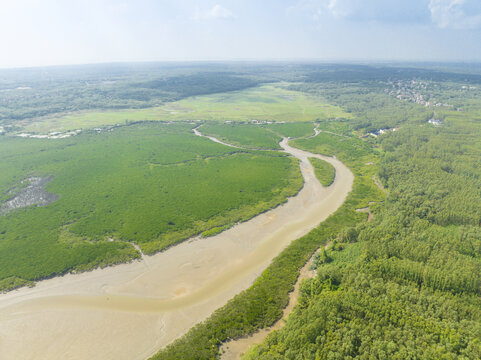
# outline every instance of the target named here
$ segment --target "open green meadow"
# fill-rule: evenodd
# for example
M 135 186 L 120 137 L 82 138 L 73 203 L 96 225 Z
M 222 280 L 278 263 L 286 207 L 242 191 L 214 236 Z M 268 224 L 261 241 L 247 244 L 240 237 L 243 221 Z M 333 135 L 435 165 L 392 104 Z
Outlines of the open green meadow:
M 200 130 L 203 134 L 215 137 L 227 143 L 239 146 L 256 149 L 281 149 L 279 142 L 283 139 L 273 132 L 259 125 L 245 124 L 214 124 L 210 123 L 202 126 Z
M 212 123 L 208 123 L 202 126 L 200 130 L 206 135 L 213 136 L 225 142 L 233 145 L 255 149 L 273 149 L 277 150 L 281 149 L 279 143 L 283 137 L 288 137 L 295 138 L 308 136 L 314 134 L 314 123 L 310 122 L 306 123 L 294 123 L 262 124 L 227 123 L 222 124 Z
M 314 135 L 314 124 L 311 122 L 303 122 L 305 123 L 297 122 L 287 122 L 285 123 L 275 123 L 264 125 L 263 126 L 268 129 L 282 137 L 287 137 L 294 138 L 305 137 Z
M 185 121 L 198 120 L 222 122 L 228 121 L 243 122 L 257 121 L 288 122 L 297 121 L 302 122 L 333 118 L 348 118 L 352 116 L 345 112 L 339 107 L 328 103 L 320 97 L 286 89 L 284 85 L 266 85 L 237 91 L 190 97 L 181 100 L 167 103 L 161 106 L 141 109 L 94 111 L 81 112 L 58 116 L 51 116 L 34 120 L 25 120 L 22 124 L 24 130 L 28 132 L 45 133 L 52 131 L 63 131 L 81 128 L 88 128 L 139 121 Z
M 144 123 L 116 128 L 109 132 L 89 132 L 70 138 L 53 140 L 0 137 L 0 202 L 4 203 L 20 192 L 27 185 L 23 180 L 36 176 L 53 178 L 46 186 L 46 192 L 58 195 L 59 199 L 46 206 L 32 206 L 11 211 L 0 217 L 0 289 L 4 290 L 31 281 L 72 271 L 124 262 L 140 256 L 129 242 L 137 243 L 144 252 L 149 254 L 161 250 L 193 235 L 203 233 L 210 235 L 239 221 L 243 221 L 283 202 L 302 187 L 302 179 L 296 161 L 280 152 L 263 152 L 234 149 L 194 135 L 189 124 Z

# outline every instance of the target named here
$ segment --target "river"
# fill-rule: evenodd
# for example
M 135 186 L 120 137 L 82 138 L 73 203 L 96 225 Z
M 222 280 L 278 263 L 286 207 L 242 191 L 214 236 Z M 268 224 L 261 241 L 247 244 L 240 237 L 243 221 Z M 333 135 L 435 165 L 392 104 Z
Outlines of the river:
M 139 261 L 79 274 L 71 274 L 39 282 L 34 288 L 23 288 L 0 296 L 0 347 L 2 360 L 43 359 L 81 359 L 98 360 L 113 359 L 144 360 L 175 339 L 186 333 L 192 326 L 208 317 L 214 310 L 222 306 L 237 293 L 249 287 L 275 257 L 292 241 L 307 233 L 340 207 L 352 187 L 354 176 L 348 168 L 337 159 L 314 154 L 290 147 L 288 139 L 283 139 L 280 144 L 284 151 L 299 159 L 304 185 L 300 192 L 283 204 L 210 238 L 193 238 L 156 255 L 144 257 Z M 316 177 L 307 157 L 320 158 L 332 164 L 336 170 L 335 180 L 329 188 L 322 187 Z

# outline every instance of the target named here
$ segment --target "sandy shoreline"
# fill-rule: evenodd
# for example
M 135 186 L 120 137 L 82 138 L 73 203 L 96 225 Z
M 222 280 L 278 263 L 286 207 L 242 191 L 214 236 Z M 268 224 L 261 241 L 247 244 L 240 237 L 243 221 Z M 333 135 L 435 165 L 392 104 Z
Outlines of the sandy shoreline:
M 268 335 L 275 331 L 280 330 L 284 325 L 289 315 L 291 314 L 298 302 L 301 282 L 306 279 L 313 278 L 316 274 L 316 270 L 311 269 L 315 257 L 319 252 L 319 248 L 300 270 L 293 291 L 289 293 L 289 300 L 287 305 L 283 310 L 282 317 L 269 327 L 261 329 L 252 335 L 225 342 L 221 347 L 220 352 L 221 353 L 220 360 L 238 360 L 254 345 L 259 344 L 266 339 Z M 327 250 L 331 243 L 331 241 L 323 247 Z
M 35 288 L 26 288 L 0 295 L 0 347 L 2 360 L 41 359 L 144 359 L 186 332 L 190 327 L 203 320 L 240 291 L 250 286 L 255 279 L 290 242 L 305 234 L 336 210 L 344 201 L 352 186 L 353 176 L 349 169 L 336 159 L 312 154 L 290 147 L 285 138 L 280 144 L 286 151 L 300 159 L 301 169 L 305 183 L 303 189 L 284 204 L 215 236 L 204 239 L 192 239 L 153 256 L 148 256 L 140 261 L 80 274 L 72 274 L 39 282 Z M 318 157 L 331 163 L 336 169 L 336 179 L 329 188 L 323 188 L 316 179 L 307 157 Z

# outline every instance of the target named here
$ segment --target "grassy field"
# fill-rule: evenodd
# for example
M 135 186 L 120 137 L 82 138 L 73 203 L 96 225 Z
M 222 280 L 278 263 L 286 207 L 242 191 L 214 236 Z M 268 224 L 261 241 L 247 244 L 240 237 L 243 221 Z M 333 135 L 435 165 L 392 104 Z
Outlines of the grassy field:
M 363 156 L 368 152 L 372 150 L 369 144 L 355 137 L 345 137 L 334 134 L 322 132 L 314 138 L 310 139 L 298 139 L 293 141 L 293 145 L 300 148 L 305 149 L 312 152 L 329 156 L 337 155 L 340 152 L 342 152 L 346 160 L 357 159 Z M 368 158 L 365 159 L 368 163 Z
M 309 160 L 314 168 L 315 174 L 318 179 L 323 186 L 327 186 L 331 185 L 334 180 L 336 172 L 334 167 L 329 163 L 323 160 L 316 158 L 310 158 Z
M 314 135 L 314 129 L 315 125 L 311 122 L 307 122 L 303 123 L 295 122 L 297 123 L 278 123 L 263 125 L 266 128 L 272 131 L 282 137 L 286 137 L 295 138 L 304 137 Z
M 230 148 L 193 135 L 189 124 L 173 124 L 144 123 L 117 128 L 110 132 L 89 132 L 70 138 L 53 140 L 0 137 L 0 204 L 15 195 L 9 189 L 19 192 L 22 180 L 35 176 L 52 176 L 53 180 L 46 185 L 46 191 L 58 195 L 60 199 L 46 206 L 32 206 L 10 212 L 0 218 L 0 290 L 74 270 L 82 270 L 126 261 L 140 256 L 128 242 L 136 242 L 146 254 L 159 251 L 192 235 L 202 233 L 209 235 L 238 221 L 243 221 L 284 201 L 302 188 L 302 178 L 299 171 L 297 161 L 279 152 L 244 151 Z
M 298 121 L 302 122 L 342 117 L 350 119 L 351 115 L 343 111 L 340 107 L 331 105 L 321 98 L 300 92 L 285 89 L 283 84 L 277 85 L 266 85 L 239 91 L 208 95 L 191 97 L 179 101 L 168 103 L 159 107 L 140 109 L 84 112 L 74 113 L 58 117 L 47 117 L 33 121 L 29 120 L 22 122 L 24 130 L 28 132 L 45 133 L 52 131 L 62 131 L 85 128 L 139 121 L 150 120 L 156 121 L 201 120 L 222 122 L 227 121 L 243 122 L 255 120 L 263 121 L 284 122 Z
M 235 145 L 255 149 L 281 149 L 279 143 L 283 137 L 288 137 L 295 138 L 307 136 L 314 134 L 314 123 L 309 122 L 307 123 L 300 123 L 258 124 L 232 123 L 225 124 L 208 123 L 201 128 L 202 132 L 207 135 L 213 136 L 223 141 Z
M 210 123 L 202 126 L 200 129 L 203 134 L 213 136 L 225 142 L 238 146 L 256 149 L 281 149 L 279 143 L 282 138 L 273 132 L 259 125 L 245 124 L 214 124 Z

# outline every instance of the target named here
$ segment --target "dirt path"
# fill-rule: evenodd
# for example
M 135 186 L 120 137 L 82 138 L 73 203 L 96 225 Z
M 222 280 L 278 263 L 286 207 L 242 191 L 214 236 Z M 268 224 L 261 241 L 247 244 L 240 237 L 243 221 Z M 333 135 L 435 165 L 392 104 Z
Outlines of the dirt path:
M 247 149 L 242 147 L 226 143 L 214 137 L 206 135 L 204 135 L 197 129 L 199 129 L 201 125 L 197 127 L 193 129 L 192 129 L 195 135 L 199 136 L 204 137 L 214 142 L 230 147 L 240 149 Z M 256 150 L 254 149 L 248 149 L 250 150 Z
M 374 217 L 374 215 L 371 211 L 371 205 L 375 204 L 377 202 L 375 201 L 370 201 L 367 207 L 355 209 L 355 211 L 364 213 L 368 213 L 368 217 L 367 222 L 371 222 Z
M 317 250 L 299 272 L 299 276 L 294 286 L 293 290 L 289 295 L 288 305 L 284 308 L 282 317 L 270 327 L 261 330 L 247 337 L 242 338 L 224 343 L 220 350 L 221 354 L 221 360 L 239 360 L 251 346 L 261 343 L 268 335 L 274 331 L 281 329 L 284 325 L 287 318 L 292 312 L 298 301 L 300 289 L 300 285 L 303 280 L 314 277 L 316 273 L 315 270 L 311 270 L 314 259 L 318 252 Z M 330 242 L 323 247 L 327 250 L 331 243 Z
M 372 177 L 373 181 L 377 187 L 387 195 L 388 193 L 388 192 L 384 187 L 381 182 L 377 179 L 376 175 L 373 175 Z
M 347 136 L 347 135 L 340 134 L 333 132 L 325 130 L 319 130 L 319 132 L 322 132 L 337 136 L 343 137 L 346 138 L 351 138 L 351 136 Z
M 193 238 L 154 256 L 148 256 L 144 260 L 79 274 L 72 274 L 39 282 L 35 288 L 23 288 L 0 296 L 0 356 L 1 360 L 44 359 L 116 359 L 143 360 L 185 333 L 192 326 L 208 317 L 214 310 L 222 306 L 237 293 L 249 287 L 274 258 L 292 241 L 307 233 L 341 206 L 352 187 L 354 177 L 350 170 L 337 159 L 313 154 L 290 147 L 286 138 L 280 144 L 284 150 L 299 159 L 304 185 L 301 191 L 282 205 L 270 210 L 215 236 L 203 239 Z M 329 188 L 322 187 L 316 178 L 307 157 L 318 157 L 331 163 L 336 168 L 337 178 Z
M 368 213 L 368 217 L 367 222 L 370 222 L 373 218 L 373 214 L 370 210 L 370 208 L 369 206 L 364 208 L 355 209 L 355 211 L 364 213 Z

